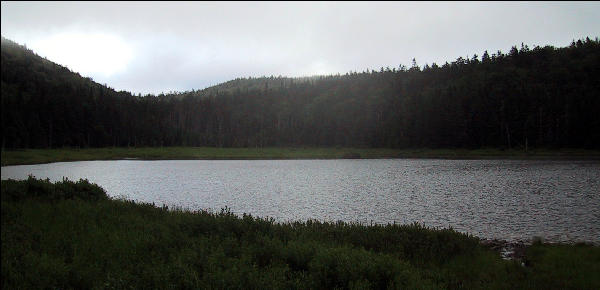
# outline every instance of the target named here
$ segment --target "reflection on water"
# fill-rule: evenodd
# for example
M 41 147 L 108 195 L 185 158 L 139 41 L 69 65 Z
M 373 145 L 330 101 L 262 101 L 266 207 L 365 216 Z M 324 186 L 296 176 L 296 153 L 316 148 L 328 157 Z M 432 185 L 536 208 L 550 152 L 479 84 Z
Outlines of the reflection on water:
M 90 161 L 2 167 L 2 178 L 24 179 L 30 174 L 55 181 L 67 177 L 73 180 L 86 178 L 106 189 L 109 195 L 158 204 L 165 204 L 193 210 L 202 209 L 217 211 L 227 206 L 234 212 L 274 218 L 279 221 L 315 219 L 331 221 L 339 220 L 364 223 L 406 223 L 419 222 L 431 227 L 449 227 L 484 238 L 495 238 L 509 240 L 528 240 L 537 235 L 549 241 L 575 241 L 600 242 L 600 163 L 581 161 L 454 160 L 389 159 L 373 160 L 252 160 L 116 161 Z

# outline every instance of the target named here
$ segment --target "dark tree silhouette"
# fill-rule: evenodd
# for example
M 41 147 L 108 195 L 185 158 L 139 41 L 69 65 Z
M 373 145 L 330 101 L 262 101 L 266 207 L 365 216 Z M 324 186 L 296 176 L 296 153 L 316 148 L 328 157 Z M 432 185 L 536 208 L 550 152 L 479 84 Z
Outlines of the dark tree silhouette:
M 398 69 L 382 68 L 378 71 L 352 72 L 346 74 L 297 78 L 276 77 L 240 78 L 203 90 L 169 94 L 137 96 L 102 85 L 38 56 L 24 47 L 3 38 L 1 60 L 2 148 L 100 147 L 109 146 L 217 146 L 221 147 L 312 146 L 467 148 L 493 147 L 498 148 L 600 148 L 600 42 L 596 39 L 577 40 L 565 48 L 513 46 L 508 54 L 483 52 L 482 56 L 461 57 L 450 63 L 425 65 L 422 70 L 414 60 L 409 70 L 401 64 Z

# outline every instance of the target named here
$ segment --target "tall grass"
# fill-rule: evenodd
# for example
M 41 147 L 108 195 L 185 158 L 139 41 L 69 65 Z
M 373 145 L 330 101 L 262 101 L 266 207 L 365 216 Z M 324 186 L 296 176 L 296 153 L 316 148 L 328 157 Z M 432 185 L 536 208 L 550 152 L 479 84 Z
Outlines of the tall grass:
M 225 209 L 218 213 L 181 211 L 131 201 L 110 199 L 101 188 L 84 180 L 76 182 L 66 180 L 56 183 L 31 178 L 23 181 L 2 181 L 1 221 L 2 253 L 2 289 L 81 288 L 162 288 L 293 289 L 404 289 L 493 288 L 497 289 L 524 288 L 598 289 L 600 285 L 597 277 L 600 253 L 598 247 L 537 244 L 528 249 L 525 268 L 515 261 L 502 260 L 499 254 L 483 247 L 477 238 L 448 229 L 434 230 L 418 224 L 365 226 L 356 224 L 311 221 L 280 224 L 270 219 L 257 218 L 249 215 L 238 216 Z

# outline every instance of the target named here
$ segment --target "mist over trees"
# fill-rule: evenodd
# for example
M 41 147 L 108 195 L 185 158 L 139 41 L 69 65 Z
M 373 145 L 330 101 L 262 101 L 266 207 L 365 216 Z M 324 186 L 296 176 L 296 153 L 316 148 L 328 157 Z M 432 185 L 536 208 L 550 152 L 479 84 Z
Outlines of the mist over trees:
M 515 46 L 508 52 L 484 52 L 481 57 L 459 58 L 451 63 L 425 65 L 422 69 L 414 61 L 411 67 L 388 68 L 337 75 L 300 78 L 270 77 L 236 79 L 204 90 L 172 94 L 137 96 L 102 85 L 38 56 L 24 47 L 3 38 L 1 60 L 2 148 L 100 147 L 113 146 L 215 146 L 219 147 L 318 146 L 417 148 L 479 148 L 484 147 L 507 148 L 600 148 L 600 43 L 598 39 L 579 40 L 564 48 Z

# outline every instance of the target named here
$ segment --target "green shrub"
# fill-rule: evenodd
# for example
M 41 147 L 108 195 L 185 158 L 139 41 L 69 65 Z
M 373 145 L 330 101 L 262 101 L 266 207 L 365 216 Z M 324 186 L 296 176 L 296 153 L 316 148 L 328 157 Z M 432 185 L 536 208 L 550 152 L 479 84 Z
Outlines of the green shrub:
M 23 181 L 7 180 L 2 180 L 2 200 L 9 200 L 14 201 L 31 198 L 35 199 L 54 200 L 77 199 L 95 201 L 108 199 L 108 197 L 105 191 L 100 186 L 91 183 L 86 179 L 82 179 L 76 182 L 71 181 L 65 178 L 61 182 L 51 183 L 49 179 L 42 180 L 29 176 L 27 180 Z
M 86 181 L 73 182 L 66 180 L 52 184 L 47 180 L 30 179 L 22 181 L 2 181 L 1 226 L 2 252 L 2 289 L 76 288 L 81 289 L 97 288 L 260 289 L 449 289 L 494 289 L 531 288 L 599 289 L 600 253 L 598 247 L 586 245 L 549 245 L 537 243 L 527 250 L 524 268 L 515 262 L 502 260 L 499 254 L 480 246 L 477 238 L 447 229 L 430 229 L 418 224 L 406 225 L 378 225 L 368 226 L 339 222 L 333 223 L 311 220 L 304 222 L 276 223 L 271 219 L 256 218 L 249 215 L 237 216 L 227 208 L 218 213 L 202 211 L 190 212 L 131 201 L 110 199 L 101 188 Z

